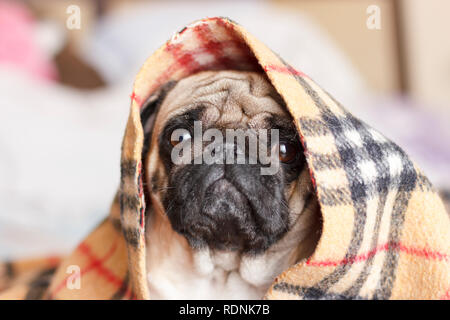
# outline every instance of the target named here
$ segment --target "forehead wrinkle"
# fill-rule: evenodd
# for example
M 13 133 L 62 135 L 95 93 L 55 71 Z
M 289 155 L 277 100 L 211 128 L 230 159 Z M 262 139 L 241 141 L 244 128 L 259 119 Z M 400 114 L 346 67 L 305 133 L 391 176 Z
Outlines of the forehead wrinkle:
M 282 100 L 277 98 L 278 93 L 264 76 L 260 74 L 248 72 L 220 71 L 207 71 L 180 80 L 167 96 L 161 107 L 164 117 L 159 119 L 160 125 L 164 118 L 170 117 L 201 105 L 205 107 L 205 113 L 200 120 L 208 122 L 204 125 L 211 125 L 215 123 L 225 125 L 234 123 L 238 126 L 261 128 L 267 126 L 264 119 L 271 114 L 289 117 Z
M 254 97 L 242 92 L 236 95 L 230 93 L 224 103 L 220 104 L 211 104 L 215 110 L 215 122 L 220 125 L 233 124 L 238 125 L 238 123 L 246 127 L 261 128 L 266 126 L 265 119 L 271 115 L 276 115 L 284 117 L 289 117 L 282 107 L 276 103 L 273 99 L 267 96 L 265 97 Z M 207 120 L 213 120 L 210 118 L 206 118 Z
M 239 90 L 230 90 L 222 91 L 219 93 L 211 93 L 211 94 L 202 96 L 202 99 L 198 99 L 199 103 L 208 102 L 217 103 L 217 107 L 225 111 L 235 111 L 238 109 L 247 115 L 252 116 L 258 113 L 267 111 L 268 112 L 282 115 L 286 114 L 284 108 L 277 103 L 271 96 L 252 96 L 245 91 Z
M 240 107 L 241 111 L 250 117 L 262 111 L 267 111 L 282 115 L 287 114 L 283 107 L 279 102 L 280 99 L 274 99 L 277 94 L 275 90 L 266 79 L 255 74 L 244 74 L 247 76 L 243 79 L 234 79 L 231 81 L 223 81 L 226 80 L 230 80 L 230 78 L 223 78 L 214 81 L 210 81 L 211 86 L 197 89 L 205 92 L 209 92 L 223 89 L 228 91 L 228 101 L 236 100 L 236 107 Z M 228 106 L 224 104 L 224 110 L 228 110 Z
M 217 85 L 222 84 L 222 82 L 226 80 L 239 81 L 244 81 L 247 79 L 239 78 L 228 77 L 224 76 L 224 77 L 217 78 L 209 81 L 210 82 L 205 83 L 201 82 L 194 88 L 193 93 L 194 94 L 201 89 L 207 90 Z M 228 85 L 231 81 L 227 82 L 224 84 Z M 210 78 L 211 77 L 208 77 L 208 81 Z
M 203 95 L 194 97 L 193 101 L 198 104 L 209 104 L 218 105 L 226 103 L 227 98 L 228 99 L 229 95 L 229 91 L 228 89 L 224 89 L 224 90 L 207 93 Z

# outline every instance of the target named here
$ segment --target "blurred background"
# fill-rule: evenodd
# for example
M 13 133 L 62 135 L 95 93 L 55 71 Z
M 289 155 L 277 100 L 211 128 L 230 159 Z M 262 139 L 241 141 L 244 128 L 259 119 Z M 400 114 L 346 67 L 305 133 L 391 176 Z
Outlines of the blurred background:
M 445 0 L 322 0 L 194 1 L 46 0 L 10 1 L 0 0 L 0 259 L 63 253 L 75 246 L 107 213 L 119 182 L 120 145 L 127 117 L 134 76 L 147 57 L 185 24 L 204 17 L 227 16 L 241 24 L 291 64 L 306 73 L 340 101 L 352 112 L 402 146 L 425 171 L 435 186 L 448 198 L 450 187 L 450 61 L 449 20 L 450 2 Z

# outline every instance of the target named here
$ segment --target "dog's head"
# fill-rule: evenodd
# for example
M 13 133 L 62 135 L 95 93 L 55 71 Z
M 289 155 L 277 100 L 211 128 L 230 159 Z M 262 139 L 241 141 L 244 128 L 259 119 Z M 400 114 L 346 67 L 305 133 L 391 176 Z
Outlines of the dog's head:
M 249 253 L 262 253 L 284 236 L 295 223 L 311 190 L 304 155 L 296 128 L 279 95 L 264 75 L 256 73 L 231 71 L 210 71 L 200 73 L 162 87 L 147 103 L 153 105 L 145 108 L 141 116 L 145 131 L 145 144 L 146 182 L 152 200 L 168 218 L 173 230 L 184 236 L 193 250 L 202 248 Z

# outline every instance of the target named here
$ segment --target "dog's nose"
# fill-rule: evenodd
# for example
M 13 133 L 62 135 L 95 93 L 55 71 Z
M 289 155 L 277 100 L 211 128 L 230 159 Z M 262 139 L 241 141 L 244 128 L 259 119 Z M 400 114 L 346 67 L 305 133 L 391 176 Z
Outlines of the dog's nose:
M 214 239 L 209 240 L 214 243 L 216 247 L 231 248 L 235 249 L 240 248 L 245 240 L 242 236 L 241 230 L 251 214 L 251 208 L 248 201 L 244 195 L 236 189 L 236 187 L 226 179 L 219 179 L 207 188 L 204 199 L 202 211 L 203 215 L 213 220 L 218 228 L 218 232 L 214 234 Z

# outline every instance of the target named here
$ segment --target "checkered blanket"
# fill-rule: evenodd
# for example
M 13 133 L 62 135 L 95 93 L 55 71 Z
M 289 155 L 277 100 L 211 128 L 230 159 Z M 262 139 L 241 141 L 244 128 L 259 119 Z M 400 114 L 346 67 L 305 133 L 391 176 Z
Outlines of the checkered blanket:
M 144 220 L 146 203 L 141 174 L 142 164 L 143 132 L 140 116 L 144 103 L 152 92 L 169 81 L 178 80 L 200 71 L 227 69 L 264 72 L 285 101 L 299 131 L 309 167 L 312 181 L 319 200 L 323 219 L 322 235 L 315 251 L 310 258 L 287 269 L 275 279 L 265 298 L 272 299 L 450 299 L 450 270 L 449 266 L 450 222 L 440 199 L 423 173 L 409 158 L 402 149 L 375 130 L 353 116 L 305 74 L 289 65 L 239 25 L 226 18 L 207 18 L 191 24 L 179 31 L 147 60 L 138 75 L 131 96 L 131 109 L 122 148 L 121 179 L 120 189 L 112 205 L 110 215 L 67 257 L 58 263 L 55 259 L 45 259 L 38 262 L 20 262 L 3 264 L 0 268 L 1 277 L 0 285 L 5 289 L 0 298 L 94 299 L 149 299 L 145 270 Z

